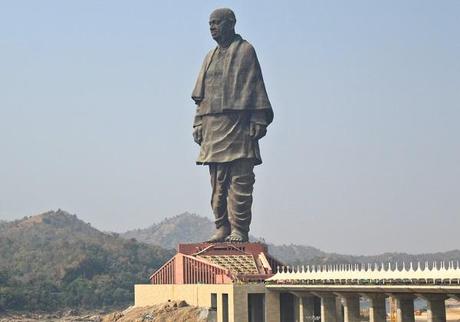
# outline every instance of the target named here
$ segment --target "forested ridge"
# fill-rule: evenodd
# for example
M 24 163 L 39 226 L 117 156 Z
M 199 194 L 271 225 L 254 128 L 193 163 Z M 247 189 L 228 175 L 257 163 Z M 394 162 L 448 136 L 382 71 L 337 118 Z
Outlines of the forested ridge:
M 19 310 L 53 310 L 65 308 L 82 308 L 87 309 L 109 307 L 121 307 L 132 304 L 133 299 L 133 285 L 137 283 L 147 283 L 149 275 L 174 254 L 174 250 L 166 250 L 160 247 L 120 238 L 117 234 L 103 233 L 64 211 L 58 210 L 10 222 L 0 222 L 0 309 Z
M 209 219 L 192 214 L 186 213 L 164 220 L 147 228 L 134 230 L 119 235 L 114 233 L 104 233 L 64 211 L 58 210 L 10 222 L 0 221 L 0 310 L 22 310 L 31 311 L 44 310 L 53 311 L 67 308 L 96 309 L 123 307 L 132 304 L 134 283 L 148 283 L 148 278 L 153 271 L 174 255 L 175 251 L 170 248 L 180 243 L 204 241 L 213 230 L 213 224 Z M 460 250 L 427 254 L 388 253 L 372 256 L 357 256 L 328 253 L 310 246 L 298 245 L 275 245 L 268 243 L 269 251 L 273 256 L 290 265 L 353 264 L 396 262 L 455 261 L 460 260 Z M 252 236 L 251 240 L 262 240 Z

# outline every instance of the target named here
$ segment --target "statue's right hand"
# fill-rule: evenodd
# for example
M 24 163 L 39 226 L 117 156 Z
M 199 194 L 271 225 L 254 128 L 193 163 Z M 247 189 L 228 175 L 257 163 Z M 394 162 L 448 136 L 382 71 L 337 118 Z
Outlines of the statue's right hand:
M 202 139 L 202 126 L 200 125 L 193 127 L 193 137 L 195 142 L 199 145 L 201 145 Z

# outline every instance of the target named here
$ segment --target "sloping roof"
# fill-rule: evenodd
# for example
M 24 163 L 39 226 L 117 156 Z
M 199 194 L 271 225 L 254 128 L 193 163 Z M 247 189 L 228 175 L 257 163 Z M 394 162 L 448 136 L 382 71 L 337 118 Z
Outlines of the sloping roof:
M 198 256 L 229 270 L 233 273 L 237 275 L 242 274 L 260 274 L 256 263 L 253 255 L 241 254 L 243 255 L 210 255 Z

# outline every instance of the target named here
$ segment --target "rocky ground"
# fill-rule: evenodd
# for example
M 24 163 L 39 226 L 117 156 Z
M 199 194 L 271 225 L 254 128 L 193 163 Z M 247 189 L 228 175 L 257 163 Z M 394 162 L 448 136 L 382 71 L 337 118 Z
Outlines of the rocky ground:
M 204 322 L 211 321 L 215 312 L 210 311 L 206 308 L 202 308 L 189 306 L 183 301 L 172 301 L 165 304 L 147 307 L 134 308 L 134 307 L 128 309 L 122 312 L 118 312 L 112 313 L 103 317 L 102 322 L 142 322 L 146 321 L 159 322 L 176 322 L 180 321 L 193 322 Z
M 130 307 L 123 311 L 119 311 L 106 314 L 100 312 L 92 313 L 87 312 L 83 314 L 73 310 L 61 313 L 47 314 L 41 314 L 39 313 L 31 314 L 5 313 L 0 315 L 0 322 L 35 322 L 39 321 L 56 322 L 124 322 L 177 322 L 181 321 L 188 322 L 205 322 L 212 321 L 214 312 L 204 308 L 190 306 L 184 301 L 173 301 L 163 304 L 145 307 Z

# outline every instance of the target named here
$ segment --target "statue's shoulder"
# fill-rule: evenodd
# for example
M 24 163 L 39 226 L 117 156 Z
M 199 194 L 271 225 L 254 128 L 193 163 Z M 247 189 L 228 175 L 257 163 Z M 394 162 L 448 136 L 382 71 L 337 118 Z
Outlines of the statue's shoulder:
M 242 39 L 239 41 L 238 48 L 238 53 L 244 57 L 244 59 L 257 59 L 256 51 L 251 43 L 244 39 Z
M 241 39 L 241 45 L 242 47 L 247 49 L 250 50 L 252 49 L 253 51 L 254 48 L 252 44 L 248 41 L 245 39 Z

